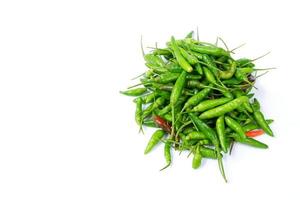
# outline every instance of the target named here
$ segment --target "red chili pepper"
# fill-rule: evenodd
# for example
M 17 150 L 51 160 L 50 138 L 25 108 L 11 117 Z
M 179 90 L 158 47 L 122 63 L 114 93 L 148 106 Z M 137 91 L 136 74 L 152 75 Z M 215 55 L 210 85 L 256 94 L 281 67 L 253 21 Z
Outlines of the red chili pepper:
M 245 133 L 247 137 L 255 137 L 263 134 L 265 132 L 261 129 L 256 129 L 258 130 L 252 130 Z
M 168 123 L 169 122 L 167 122 L 162 118 L 158 116 L 154 116 L 153 118 L 155 123 L 161 128 L 168 133 L 171 133 L 172 128 L 171 127 Z

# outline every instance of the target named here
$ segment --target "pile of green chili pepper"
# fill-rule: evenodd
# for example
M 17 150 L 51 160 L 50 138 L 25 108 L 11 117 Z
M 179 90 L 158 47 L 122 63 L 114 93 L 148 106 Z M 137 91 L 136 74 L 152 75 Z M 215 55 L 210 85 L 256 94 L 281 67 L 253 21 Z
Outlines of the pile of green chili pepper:
M 274 120 L 266 120 L 260 109 L 260 104 L 251 92 L 257 77 L 254 76 L 256 69 L 253 60 L 245 58 L 237 59 L 232 58 L 232 51 L 226 50 L 216 45 L 193 39 L 193 31 L 183 39 L 177 40 L 172 36 L 165 48 L 155 48 L 148 54 L 143 54 L 148 70 L 140 76 L 140 83 L 121 93 L 125 95 L 137 97 L 133 100 L 136 104 L 135 120 L 142 131 L 144 126 L 159 128 L 153 134 L 145 150 L 145 154 L 149 153 L 158 143 L 165 143 L 164 154 L 166 161 L 166 165 L 163 169 L 171 165 L 171 150 L 188 151 L 194 156 L 191 166 L 195 169 L 199 167 L 203 158 L 217 159 L 221 174 L 227 182 L 222 162 L 222 156 L 230 152 L 234 143 L 242 143 L 253 147 L 267 149 L 267 145 L 253 138 L 264 133 L 274 136 L 269 124 Z

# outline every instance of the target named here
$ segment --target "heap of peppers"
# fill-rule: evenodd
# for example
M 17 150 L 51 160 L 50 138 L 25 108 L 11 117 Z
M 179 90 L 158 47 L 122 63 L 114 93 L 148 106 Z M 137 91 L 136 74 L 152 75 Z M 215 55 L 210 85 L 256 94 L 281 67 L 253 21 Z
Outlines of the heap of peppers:
M 253 138 L 265 133 L 273 137 L 273 132 L 269 125 L 273 120 L 266 120 L 260 109 L 260 104 L 251 92 L 257 77 L 254 75 L 257 69 L 251 59 L 246 58 L 236 59 L 232 58 L 232 51 L 225 49 L 213 44 L 193 39 L 193 32 L 191 32 L 183 39 L 177 40 L 172 36 L 165 48 L 155 48 L 148 54 L 143 54 L 148 70 L 140 76 L 140 83 L 121 93 L 125 95 L 137 97 L 133 100 L 136 104 L 135 119 L 141 130 L 145 127 L 153 127 L 158 128 L 153 134 L 145 150 L 145 154 L 149 153 L 159 142 L 164 144 L 164 155 L 167 163 L 163 170 L 172 164 L 172 150 L 189 151 L 193 156 L 192 166 L 195 170 L 200 167 L 202 158 L 217 159 L 221 174 L 227 183 L 222 160 L 223 156 L 230 153 L 234 143 L 242 143 L 253 147 L 267 149 L 267 145 Z

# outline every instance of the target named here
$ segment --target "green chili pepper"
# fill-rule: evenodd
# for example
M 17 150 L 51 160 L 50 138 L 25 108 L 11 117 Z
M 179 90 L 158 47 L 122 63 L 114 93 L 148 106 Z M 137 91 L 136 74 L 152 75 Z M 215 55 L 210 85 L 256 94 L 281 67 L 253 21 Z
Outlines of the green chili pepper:
M 162 117 L 169 122 L 172 122 L 172 115 L 169 113 L 166 114 L 162 116 Z
M 219 71 L 219 77 L 222 79 L 230 79 L 234 74 L 236 70 L 236 66 L 237 66 L 236 62 L 235 62 L 231 60 L 230 61 L 230 66 L 228 70 L 226 71 Z
M 165 134 L 165 132 L 161 130 L 157 130 L 157 132 L 156 130 L 150 139 L 145 149 L 144 154 L 147 154 L 148 153 L 158 144 Z
M 199 45 L 189 44 L 189 48 L 194 51 L 199 53 L 204 54 L 216 56 L 229 56 L 229 52 L 228 52 L 221 48 L 209 46 L 201 46 Z
M 201 79 L 201 75 L 199 75 L 187 74 L 186 78 L 190 80 L 200 80 Z
M 166 72 L 168 73 L 161 74 L 161 75 L 156 77 L 155 79 L 154 77 L 154 81 L 158 83 L 169 83 L 177 80 L 180 75 L 180 73 L 176 73 Z M 201 76 L 197 75 L 188 75 L 187 73 L 186 79 L 197 80 L 201 79 Z
M 260 105 L 257 99 L 255 98 L 252 104 L 252 107 L 254 111 L 259 111 L 260 109 Z
M 192 52 L 195 57 L 197 57 L 198 60 L 203 60 L 203 54 L 193 51 Z
M 120 93 L 121 93 L 128 96 L 139 96 L 145 93 L 147 90 L 146 88 L 135 88 L 137 89 L 133 89 L 125 91 L 121 91 Z
M 165 144 L 164 149 L 164 155 L 166 162 L 166 166 L 161 169 L 160 171 L 161 171 L 165 169 L 170 166 L 172 161 L 171 150 L 171 142 L 169 141 L 168 140 Z
M 201 66 L 200 63 L 196 63 L 195 66 L 196 71 L 201 75 L 203 75 L 203 71 Z
M 149 94 L 142 97 L 144 103 L 147 104 L 153 101 L 157 95 L 155 92 L 153 92 Z
M 207 139 L 201 139 L 203 140 L 199 140 L 198 144 L 201 145 L 213 145 L 211 141 Z
M 273 136 L 274 136 L 273 132 L 266 121 L 262 113 L 263 112 L 257 111 L 256 110 L 253 114 L 255 119 L 257 123 L 268 135 Z
M 162 116 L 166 114 L 171 111 L 171 106 L 172 108 L 171 104 L 168 104 L 168 105 L 164 107 L 164 108 L 157 112 L 157 115 Z
M 144 120 L 143 123 L 143 125 L 149 127 L 153 127 L 153 128 L 157 127 L 156 123 L 152 120 Z
M 235 78 L 239 80 L 248 81 L 247 75 L 253 72 L 253 69 L 251 68 L 238 68 L 236 69 Z
M 220 91 L 225 97 L 233 99 L 234 97 L 232 93 L 226 90 L 223 89 Z
M 198 93 L 194 95 L 188 99 L 184 106 L 184 109 L 186 109 L 186 108 L 194 106 L 198 104 L 208 95 L 211 90 L 211 88 L 206 88 L 202 90 Z
M 202 59 L 206 64 L 206 65 L 210 71 L 215 75 L 213 76 L 217 76 L 218 74 L 218 69 L 216 65 L 212 59 L 208 55 L 204 54 L 202 58 Z
M 178 63 L 174 61 L 171 62 L 167 64 L 166 64 L 165 68 L 170 72 L 175 73 L 181 73 L 183 71 L 182 67 L 180 67 Z
M 193 56 L 195 55 L 190 54 L 184 49 L 179 47 L 180 52 L 182 56 L 186 59 L 189 64 L 194 65 L 197 63 L 198 63 L 198 61 L 197 57 Z
M 207 139 L 207 137 L 203 132 L 195 131 L 191 131 L 193 132 L 189 132 L 185 139 L 188 140 L 194 140 Z
M 176 80 L 179 76 L 181 74 L 177 73 L 165 73 L 155 78 L 154 81 L 158 83 L 168 83 L 173 81 L 177 81 Z
M 176 82 L 172 91 L 170 98 L 170 103 L 172 107 L 172 123 L 174 126 L 175 122 L 175 113 L 174 108 L 180 96 L 181 95 L 186 82 L 186 76 L 187 72 L 183 70 Z M 174 128 L 172 128 L 172 135 L 174 135 Z
M 226 98 L 227 97 L 223 98 L 215 99 L 211 100 L 207 100 L 203 101 L 192 109 L 191 111 L 194 112 L 202 112 L 206 110 L 211 109 L 217 106 L 222 105 L 232 100 L 231 98 Z
M 164 101 L 165 103 L 165 98 L 163 97 L 159 97 L 156 101 L 145 109 L 142 115 L 142 119 L 146 118 L 146 117 L 152 113 L 152 111 L 153 111 L 160 106 L 163 105 Z
M 215 132 L 213 129 L 208 126 L 200 119 L 194 114 L 193 113 L 189 113 L 189 115 L 191 119 L 197 130 L 203 132 L 207 138 L 211 140 L 216 147 L 219 146 L 219 142 Z
M 145 62 L 146 60 L 146 65 L 151 68 L 154 67 L 164 67 L 165 64 L 161 57 L 158 56 L 153 54 L 147 54 L 144 56 Z
M 227 152 L 227 146 L 226 141 L 225 128 L 224 119 L 224 115 L 219 117 L 218 118 L 216 122 L 216 130 L 220 143 L 220 145 L 222 149 L 226 154 Z
M 239 142 L 245 144 L 255 147 L 260 148 L 262 148 L 265 149 L 269 147 L 265 144 L 252 138 L 242 138 L 237 135 L 238 134 L 233 134 L 234 139 Z
M 251 94 L 247 94 L 247 96 L 250 100 L 254 95 L 254 93 L 249 93 Z
M 171 111 L 172 107 L 172 106 L 173 105 L 169 104 L 159 112 L 158 115 L 161 115 L 159 114 L 163 115 Z M 177 109 L 180 109 L 181 108 L 183 103 L 185 102 L 186 98 L 183 96 L 178 99 L 180 100 L 178 100 L 176 105 L 175 105 Z
M 205 76 L 209 83 L 211 83 L 215 85 L 217 85 L 217 82 L 214 75 L 207 67 L 203 67 L 204 76 Z
M 188 127 L 184 129 L 183 132 L 184 135 L 187 135 L 192 132 L 197 132 L 195 128 L 193 127 Z
M 243 125 L 243 130 L 246 132 L 257 129 L 259 128 L 257 124 L 255 123 L 248 123 L 250 124 L 246 124 L 244 127 Z
M 173 85 L 162 85 L 157 83 L 153 83 L 151 84 L 155 87 L 154 88 L 164 91 L 167 91 L 172 92 L 172 91 L 174 87 Z M 183 89 L 182 93 L 185 95 L 193 95 L 192 91 L 188 90 L 184 88 Z
M 176 81 L 176 82 L 172 90 L 172 92 L 170 98 L 170 103 L 173 105 L 175 105 L 177 102 L 182 92 L 186 82 L 186 75 L 187 75 L 185 71 L 182 71 L 182 72 Z
M 140 97 L 138 98 L 137 98 L 136 102 L 136 106 L 135 119 L 136 123 L 140 126 L 142 125 L 142 120 L 143 122 L 142 117 L 142 111 L 143 113 L 142 108 L 142 106 L 143 102 L 141 97 Z
M 199 168 L 201 164 L 202 156 L 200 150 L 200 149 L 198 146 L 195 151 L 193 161 L 192 160 L 192 165 L 193 169 L 195 169 Z
M 247 111 L 252 113 L 253 111 L 253 110 L 249 102 L 250 101 L 247 101 L 243 103 L 243 106 Z M 237 98 L 238 97 L 245 95 L 243 91 L 241 90 L 236 90 L 233 92 Z
M 256 124 L 258 123 L 254 123 L 252 122 L 250 123 L 249 123 L 243 126 L 244 131 L 247 132 L 253 130 L 261 128 Z M 270 124 L 274 121 L 272 120 L 268 120 L 270 119 L 266 120 L 267 124 Z
M 228 126 L 240 136 L 238 137 L 245 138 L 246 138 L 245 131 L 244 131 L 242 126 L 237 122 L 233 119 L 228 116 L 225 116 L 225 121 L 227 125 Z
M 239 67 L 252 67 L 252 68 L 256 65 L 253 64 L 251 59 L 246 58 L 242 58 L 235 61 L 237 62 Z
M 224 83 L 222 84 L 231 85 L 238 85 L 242 83 L 243 81 L 244 80 L 240 80 L 233 78 L 229 78 L 231 79 L 227 79 L 222 81 Z
M 248 99 L 246 96 L 241 96 L 223 105 L 217 107 L 210 110 L 206 111 L 199 116 L 201 120 L 202 119 L 208 119 L 216 117 L 218 117 L 232 111 L 237 108 L 243 103 L 249 100 Z
M 188 63 L 182 55 L 179 48 L 176 43 L 175 39 L 172 35 L 171 40 L 171 46 L 174 52 L 175 58 L 176 56 L 177 61 L 179 64 L 185 71 L 190 72 L 193 70 L 192 66 Z
M 197 80 L 188 80 L 186 86 L 188 88 L 197 89 L 201 89 L 209 87 L 210 86 L 208 86 L 202 82 L 200 82 Z
M 167 48 L 165 49 L 157 49 L 153 50 L 152 54 L 153 52 L 153 55 L 161 55 L 168 56 L 172 56 L 172 52 L 168 49 Z
M 203 147 L 200 146 L 199 149 L 202 156 L 206 158 L 216 159 L 218 158 L 217 153 L 215 150 L 209 148 Z

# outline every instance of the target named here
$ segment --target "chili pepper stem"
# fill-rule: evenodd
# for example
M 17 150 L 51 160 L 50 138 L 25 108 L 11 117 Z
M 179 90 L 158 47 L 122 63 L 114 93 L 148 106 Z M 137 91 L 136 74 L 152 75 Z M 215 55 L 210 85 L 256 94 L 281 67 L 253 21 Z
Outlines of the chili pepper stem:
M 220 40 L 221 40 L 221 41 L 224 45 L 227 51 L 230 52 L 230 51 L 227 45 L 224 40 L 220 37 L 216 37 Z
M 255 76 L 255 80 L 256 79 L 263 76 L 269 72 L 270 71 L 267 71 L 259 75 Z
M 234 51 L 246 45 L 246 43 L 244 43 L 236 47 L 229 51 L 233 53 Z
M 144 75 L 146 73 L 143 73 L 137 76 L 132 78 L 131 80 L 134 80 Z
M 258 57 L 251 60 L 253 62 L 258 60 L 270 54 L 272 52 L 270 51 L 266 53 L 261 56 Z
M 175 108 L 173 104 L 172 107 L 172 112 L 171 110 L 172 114 L 172 127 L 171 134 L 171 138 L 174 138 L 175 130 Z
M 144 136 L 145 134 L 145 133 L 143 129 L 142 124 L 141 124 L 139 128 L 139 134 L 141 131 Z
M 191 154 L 195 151 L 196 147 L 195 146 L 191 148 L 189 154 L 188 153 L 187 158 L 189 158 Z
M 225 89 L 228 90 L 228 89 L 222 82 L 218 77 L 216 77 L 217 81 L 222 85 L 218 85 L 220 88 L 220 86 Z
M 170 163 L 168 164 L 159 170 L 161 171 L 165 170 L 167 168 L 172 164 Z
M 215 43 L 216 46 L 218 46 L 218 43 L 219 37 L 217 37 Z
M 250 60 L 251 61 L 245 63 L 240 67 L 243 67 L 249 64 L 250 63 L 251 63 L 260 59 L 266 56 L 271 53 L 270 51 L 266 53 L 261 56 L 258 57 Z
M 221 174 L 225 182 L 227 183 L 227 179 L 225 173 L 223 164 L 222 159 L 222 157 L 219 151 L 220 150 L 217 150 L 218 156 L 218 163 Z
M 138 86 L 144 85 L 144 83 L 140 83 L 127 87 L 127 89 L 131 89 Z
M 192 123 L 190 120 L 189 122 L 187 122 L 180 127 L 179 128 L 177 131 L 178 132 L 180 132 L 183 128 Z
M 230 147 L 229 154 L 230 155 L 231 155 L 233 150 L 234 144 L 234 143 L 233 141 Z
M 255 71 L 262 71 L 269 70 L 278 69 L 276 67 L 273 67 L 269 68 L 258 68 L 252 69 Z

